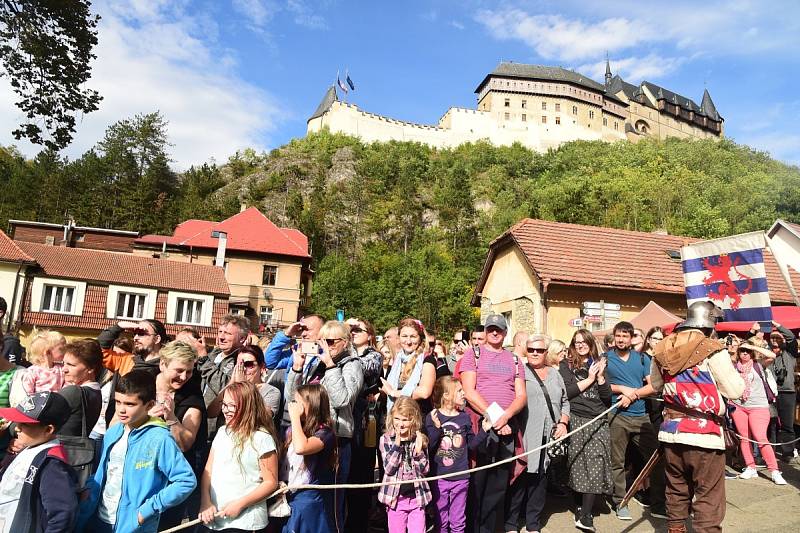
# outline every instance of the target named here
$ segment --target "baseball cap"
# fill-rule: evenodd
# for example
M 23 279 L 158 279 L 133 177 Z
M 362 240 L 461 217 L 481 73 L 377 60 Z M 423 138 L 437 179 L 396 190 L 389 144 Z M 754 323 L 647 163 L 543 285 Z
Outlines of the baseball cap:
M 508 329 L 506 320 L 504 316 L 499 314 L 490 314 L 486 319 L 484 324 L 484 328 L 487 329 L 490 327 L 496 327 L 504 331 Z
M 46 391 L 30 395 L 21 402 L 14 408 L 0 408 L 0 417 L 13 422 L 37 424 L 53 424 L 58 431 L 70 415 L 70 408 L 66 399 L 58 393 Z

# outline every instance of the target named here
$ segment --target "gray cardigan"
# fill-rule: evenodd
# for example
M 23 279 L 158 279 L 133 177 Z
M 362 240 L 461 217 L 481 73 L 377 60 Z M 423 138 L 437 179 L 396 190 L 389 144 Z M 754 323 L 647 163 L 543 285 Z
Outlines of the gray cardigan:
M 355 350 L 351 347 L 349 353 L 342 356 L 332 368 L 325 369 L 320 382 L 329 395 L 332 420 L 334 425 L 333 429 L 337 437 L 352 438 L 354 424 L 353 413 L 353 408 L 364 382 L 364 370 Z M 303 384 L 303 375 L 293 370 L 291 364 L 286 377 L 286 402 L 293 400 L 296 389 Z M 307 377 L 323 370 L 319 367 L 321 363 L 318 357 L 313 363 L 314 368 L 305 367 L 304 371 Z
M 527 405 L 520 415 L 521 424 L 524 429 L 523 438 L 524 449 L 527 451 L 543 445 L 543 436 L 549 436 L 553 424 L 542 389 L 529 366 L 525 364 L 525 379 L 527 398 Z M 569 415 L 570 409 L 565 384 L 558 370 L 548 366 L 548 373 L 542 381 L 547 389 L 549 394 L 557 423 L 562 415 Z M 545 450 L 539 450 L 527 456 L 527 471 L 531 473 L 539 473 L 540 455 Z M 550 460 L 545 452 L 542 473 L 546 471 L 549 465 Z

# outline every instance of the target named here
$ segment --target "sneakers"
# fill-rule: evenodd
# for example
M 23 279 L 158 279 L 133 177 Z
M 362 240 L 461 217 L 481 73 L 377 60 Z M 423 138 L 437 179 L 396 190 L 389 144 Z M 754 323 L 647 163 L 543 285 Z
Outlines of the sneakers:
M 730 472 L 726 470 L 725 475 L 724 473 L 725 480 L 731 480 L 738 479 L 739 477 L 739 475 L 735 473 Z
M 647 492 L 642 490 L 637 492 L 633 497 L 633 500 L 641 506 L 641 507 L 646 508 L 650 507 L 650 501 L 649 496 Z
M 582 515 L 579 519 L 575 521 L 576 528 L 586 531 L 594 533 L 596 531 L 593 525 L 593 517 L 590 515 Z
M 786 485 L 787 483 L 783 477 L 781 472 L 776 470 L 771 473 L 771 478 L 773 482 L 777 485 Z
M 616 517 L 620 520 L 628 521 L 632 520 L 632 518 L 629 510 L 627 506 L 619 508 L 616 511 Z
M 656 518 L 667 519 L 666 509 L 664 504 L 654 504 L 649 510 L 650 516 Z
M 747 467 L 739 476 L 740 479 L 750 479 L 758 477 L 758 474 L 756 469 L 752 467 Z

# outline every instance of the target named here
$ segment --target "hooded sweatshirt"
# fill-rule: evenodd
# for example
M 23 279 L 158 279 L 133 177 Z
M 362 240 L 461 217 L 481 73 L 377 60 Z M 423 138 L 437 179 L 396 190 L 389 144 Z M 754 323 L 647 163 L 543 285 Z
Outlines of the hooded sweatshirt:
M 115 531 L 124 532 L 157 532 L 160 513 L 183 502 L 192 492 L 196 485 L 195 475 L 171 435 L 164 421 L 158 418 L 150 418 L 145 424 L 130 431 L 123 470 L 122 491 L 116 515 Z M 116 424 L 109 429 L 104 438 L 100 465 L 94 476 L 87 483 L 89 498 L 81 504 L 77 531 L 83 531 L 89 518 L 96 513 L 105 484 L 110 450 L 123 435 L 124 424 Z M 140 527 L 136 519 L 140 513 L 145 520 Z

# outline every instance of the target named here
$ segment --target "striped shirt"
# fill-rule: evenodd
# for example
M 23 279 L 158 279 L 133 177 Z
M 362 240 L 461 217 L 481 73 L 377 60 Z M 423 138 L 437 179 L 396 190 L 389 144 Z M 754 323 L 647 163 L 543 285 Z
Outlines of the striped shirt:
M 477 363 L 473 349 L 466 349 L 460 363 L 460 373 L 472 371 L 477 371 L 476 390 L 488 404 L 495 402 L 503 409 L 507 409 L 515 399 L 515 378 L 524 379 L 524 368 L 521 361 L 509 350 L 493 351 L 486 345 L 480 347 L 480 354 Z

